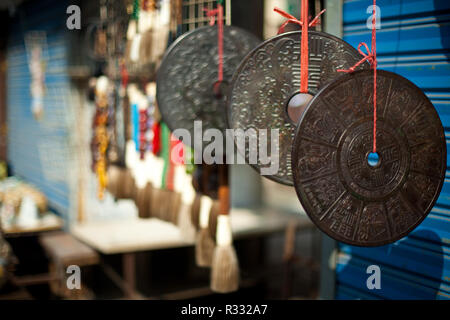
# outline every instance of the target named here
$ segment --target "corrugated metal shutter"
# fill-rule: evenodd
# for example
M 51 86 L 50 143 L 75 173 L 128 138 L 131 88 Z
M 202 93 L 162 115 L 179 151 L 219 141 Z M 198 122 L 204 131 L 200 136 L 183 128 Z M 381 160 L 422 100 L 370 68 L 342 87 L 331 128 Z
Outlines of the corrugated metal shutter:
M 447 170 L 445 183 L 437 203 L 425 221 L 407 237 L 392 245 L 375 248 L 361 248 L 344 245 L 339 245 L 338 262 L 336 271 L 337 279 L 336 299 L 450 299 L 450 174 Z M 395 72 L 409 79 L 421 88 L 432 101 L 438 112 L 445 128 L 447 139 L 450 137 L 450 0 L 380 0 L 376 3 L 381 9 L 381 29 L 377 33 L 377 50 L 379 62 L 379 68 Z M 361 40 L 370 45 L 371 32 L 366 27 L 366 22 L 371 13 L 366 13 L 367 8 L 372 4 L 372 0 L 349 0 L 344 2 L 343 14 L 344 30 L 344 39 L 356 47 Z M 366 283 L 369 276 L 366 272 L 367 267 L 372 264 L 379 265 L 381 269 L 381 290 L 368 290 Z M 450 147 L 447 140 L 447 151 Z
M 48 197 L 50 206 L 61 214 L 66 215 L 69 209 L 69 195 L 68 176 L 70 168 L 69 163 L 69 130 L 72 117 L 70 111 L 70 81 L 67 71 L 67 48 L 66 9 L 68 5 L 66 1 L 45 0 L 27 2 L 18 8 L 12 22 L 9 35 L 7 52 L 8 132 L 8 158 L 14 174 L 37 186 Z M 44 114 L 43 119 L 39 121 L 35 120 L 31 111 L 31 95 L 30 91 L 31 77 L 29 66 L 29 53 L 25 40 L 30 31 L 37 31 L 45 35 L 43 57 L 45 64 L 45 79 L 46 93 L 44 99 Z

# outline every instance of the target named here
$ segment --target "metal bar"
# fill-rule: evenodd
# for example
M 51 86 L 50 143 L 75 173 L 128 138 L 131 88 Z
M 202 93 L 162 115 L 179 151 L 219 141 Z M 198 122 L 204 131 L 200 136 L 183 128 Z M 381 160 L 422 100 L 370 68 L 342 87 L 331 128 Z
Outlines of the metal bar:
M 189 4 L 189 13 L 190 17 L 194 17 L 195 20 L 195 3 L 191 4 Z M 189 25 L 188 29 L 189 31 L 195 29 L 195 22 L 191 22 Z
M 314 16 L 317 16 L 320 12 L 322 10 L 321 5 L 321 0 L 315 0 L 315 12 Z M 322 31 L 322 24 L 320 23 L 316 25 L 315 30 L 318 31 Z
M 225 21 L 226 25 L 231 25 L 231 0 L 226 0 L 225 15 Z
M 186 15 L 182 19 L 182 25 L 185 25 L 188 31 L 190 31 L 198 27 L 206 25 L 209 20 L 203 13 L 203 8 L 207 7 L 209 10 L 213 9 L 214 5 L 217 1 L 215 0 L 191 0 L 189 1 L 183 1 L 182 5 L 186 10 Z M 224 21 L 226 25 L 231 25 L 231 0 L 225 0 L 225 6 Z M 198 6 L 196 11 L 195 5 Z
M 331 34 L 341 38 L 343 33 L 343 24 L 342 20 L 343 14 L 343 0 L 325 0 L 325 7 L 327 10 L 324 16 L 325 23 L 323 27 L 324 31 Z

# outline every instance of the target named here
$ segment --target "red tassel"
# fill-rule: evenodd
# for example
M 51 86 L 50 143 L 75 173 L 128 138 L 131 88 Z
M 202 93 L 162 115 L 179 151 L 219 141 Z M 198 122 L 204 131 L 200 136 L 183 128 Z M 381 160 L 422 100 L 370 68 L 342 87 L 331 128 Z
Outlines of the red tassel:
M 155 122 L 152 128 L 153 134 L 152 149 L 154 154 L 158 156 L 161 151 L 161 127 L 159 123 L 157 122 Z

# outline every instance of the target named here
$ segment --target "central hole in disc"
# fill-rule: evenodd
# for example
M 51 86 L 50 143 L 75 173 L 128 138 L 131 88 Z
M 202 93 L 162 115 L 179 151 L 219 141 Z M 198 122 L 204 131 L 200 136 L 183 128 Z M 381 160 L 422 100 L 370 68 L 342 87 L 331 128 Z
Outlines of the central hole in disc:
M 227 93 L 228 89 L 228 83 L 224 81 L 216 81 L 213 85 L 213 93 L 215 98 L 219 100 L 223 98 Z
M 367 160 L 369 165 L 373 167 L 377 166 L 380 162 L 380 158 L 378 154 L 379 153 L 370 152 L 367 158 Z
M 299 123 L 300 118 L 304 111 L 306 107 L 313 97 L 311 94 L 307 93 L 297 93 L 290 98 L 287 105 L 287 113 L 290 120 L 295 124 Z

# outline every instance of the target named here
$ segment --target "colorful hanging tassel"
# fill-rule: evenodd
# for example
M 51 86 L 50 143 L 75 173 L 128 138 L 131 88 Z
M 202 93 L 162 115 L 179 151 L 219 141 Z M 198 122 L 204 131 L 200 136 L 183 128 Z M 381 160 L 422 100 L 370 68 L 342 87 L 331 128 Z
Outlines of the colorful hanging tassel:
M 229 213 L 230 211 L 230 200 L 228 178 L 228 169 L 226 164 L 224 164 L 219 166 L 219 191 L 220 213 L 217 220 L 216 243 L 212 261 L 211 276 L 211 290 L 220 293 L 229 293 L 237 290 L 239 285 L 239 269 L 237 256 L 232 241 L 232 233 Z

